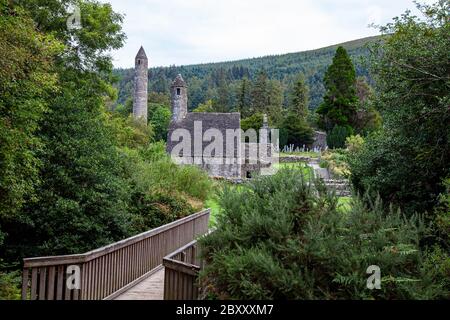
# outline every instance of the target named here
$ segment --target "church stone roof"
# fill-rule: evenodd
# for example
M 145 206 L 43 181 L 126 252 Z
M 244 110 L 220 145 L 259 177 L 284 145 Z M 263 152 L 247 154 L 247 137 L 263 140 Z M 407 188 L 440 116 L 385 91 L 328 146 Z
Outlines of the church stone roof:
M 147 59 L 147 56 L 143 47 L 141 45 L 141 47 L 137 54 L 136 59 Z
M 177 76 L 172 83 L 171 87 L 187 87 L 186 83 L 181 75 L 182 74 L 178 74 Z
M 202 125 L 202 135 L 209 129 L 216 129 L 220 131 L 223 137 L 224 153 L 226 152 L 226 130 L 229 129 L 235 130 L 240 129 L 240 113 L 187 113 L 186 117 L 182 120 L 178 122 L 172 122 L 169 129 L 169 138 L 167 144 L 169 154 L 174 146 L 179 143 L 170 141 L 171 133 L 177 129 L 187 129 L 191 134 L 192 139 L 194 139 L 194 122 L 201 121 Z M 235 144 L 234 157 L 237 157 L 238 153 L 237 149 L 240 145 L 240 141 Z M 212 143 L 203 141 L 203 149 L 207 146 Z M 194 149 L 192 145 L 192 150 L 191 154 L 194 155 Z

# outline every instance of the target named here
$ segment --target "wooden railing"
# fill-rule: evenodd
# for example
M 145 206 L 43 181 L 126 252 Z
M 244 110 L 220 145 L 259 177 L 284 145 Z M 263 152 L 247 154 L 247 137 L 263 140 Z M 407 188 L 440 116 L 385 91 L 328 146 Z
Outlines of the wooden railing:
M 114 297 L 152 273 L 161 265 L 164 257 L 178 248 L 185 245 L 199 236 L 207 233 L 209 220 L 210 210 L 208 209 L 152 230 L 104 247 L 82 254 L 24 259 L 22 286 L 22 299 L 41 300 L 92 300 L 109 299 Z M 79 274 L 68 274 L 72 269 L 80 270 Z M 79 280 L 77 286 L 77 275 Z M 67 286 L 68 281 L 71 286 Z
M 163 265 L 165 269 L 164 288 L 164 300 L 197 300 L 200 293 L 200 289 L 198 281 L 198 275 L 204 266 L 204 262 L 200 257 L 200 248 L 197 239 L 180 248 L 164 258 L 163 261 Z M 213 228 L 208 234 L 215 231 Z

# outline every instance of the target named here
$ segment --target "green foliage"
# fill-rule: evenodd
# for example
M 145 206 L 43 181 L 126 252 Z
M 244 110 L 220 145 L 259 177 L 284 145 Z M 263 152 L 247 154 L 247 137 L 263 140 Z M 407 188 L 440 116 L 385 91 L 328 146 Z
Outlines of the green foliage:
M 352 152 L 348 150 L 344 149 L 335 149 L 333 150 L 328 150 L 322 154 L 320 166 L 323 168 L 327 168 L 333 177 L 347 178 L 350 174 L 348 162 L 348 158 L 352 156 Z
M 133 183 L 135 189 L 142 193 L 157 194 L 163 191 L 176 194 L 177 193 L 201 200 L 205 200 L 208 195 L 208 191 L 211 187 L 211 183 L 206 173 L 194 166 L 179 166 L 173 163 L 166 154 L 162 155 L 157 152 L 158 156 L 148 160 L 145 156 L 153 151 L 142 151 L 141 154 L 132 150 L 128 150 L 127 153 L 130 158 L 127 162 L 127 173 L 131 176 Z
M 199 104 L 197 108 L 193 110 L 193 112 L 200 113 L 211 112 L 215 112 L 213 104 L 213 100 L 209 99 L 211 100 L 206 101 L 205 103 Z
M 323 102 L 316 112 L 321 115 L 321 124 L 322 128 L 328 131 L 332 130 L 336 126 L 352 126 L 351 120 L 353 115 L 357 110 L 358 100 L 356 93 L 356 72 L 353 63 L 346 50 L 342 47 L 338 47 L 332 63 L 325 74 L 324 81 L 326 92 Z
M 295 112 L 287 112 L 281 124 L 280 131 L 280 146 L 290 145 L 294 145 L 296 147 L 303 147 L 303 145 L 311 145 L 313 142 L 313 131 L 306 121 L 302 118 Z
M 241 128 L 244 132 L 250 129 L 254 129 L 258 133 L 261 128 L 262 128 L 264 115 L 261 113 L 256 113 L 251 116 L 247 118 L 241 120 Z
M 444 247 L 450 250 L 450 178 L 446 178 L 444 182 L 445 191 L 439 195 L 439 204 L 434 208 L 435 220 L 434 222 L 437 241 Z
M 305 82 L 305 78 L 303 74 L 300 74 L 297 80 L 294 85 L 291 95 L 291 103 L 289 106 L 289 110 L 295 113 L 299 118 L 305 120 L 308 114 L 309 96 L 309 89 Z
M 134 212 L 136 217 L 133 224 L 133 229 L 137 232 L 144 232 L 184 217 L 194 212 L 195 210 L 182 196 L 170 195 L 166 193 L 158 193 L 154 194 L 142 193 L 134 193 L 132 200 L 134 204 L 132 209 Z
M 450 115 L 448 108 L 450 101 L 450 81 L 448 76 L 450 43 L 449 5 L 448 1 L 440 1 L 431 6 L 419 6 L 423 13 L 424 19 L 413 17 L 408 12 L 381 30 L 386 34 L 384 41 L 374 48 L 374 55 L 372 59 L 372 66 L 376 75 L 377 93 L 374 104 L 383 116 L 383 127 L 381 132 L 370 135 L 362 151 L 351 161 L 352 181 L 357 190 L 362 193 L 368 190 L 379 194 L 383 199 L 401 207 L 409 213 L 431 211 L 438 202 L 438 197 L 444 190 L 442 180 L 449 175 L 450 152 L 449 148 L 450 128 Z
M 375 131 L 381 128 L 382 123 L 382 119 L 380 113 L 376 109 L 374 105 L 374 101 L 375 93 L 373 88 L 368 84 L 367 80 L 363 77 L 359 77 L 356 82 L 356 94 L 358 98 L 359 102 L 358 110 L 352 117 L 351 121 L 356 132 L 361 134 L 366 135 L 371 132 Z
M 47 99 L 57 91 L 56 76 L 52 63 L 57 54 L 61 52 L 62 46 L 53 36 L 40 33 L 36 30 L 32 19 L 20 8 L 11 9 L 8 5 L 8 1 L 0 0 L 0 7 L 0 218 L 16 214 L 27 200 L 33 197 L 36 186 L 39 182 L 39 168 L 41 163 L 36 153 L 42 148 L 42 141 L 34 135 L 48 107 Z
M 346 138 L 345 146 L 350 153 L 354 153 L 360 151 L 362 148 L 364 144 L 364 138 L 362 137 L 358 134 L 359 135 L 353 135 Z
M 21 300 L 21 276 L 19 271 L 7 272 L 0 270 L 0 300 Z M 0 268 L 2 267 L 0 259 Z
M 167 141 L 168 130 L 172 114 L 168 105 L 166 105 L 153 103 L 149 105 L 149 123 L 152 127 L 154 132 L 154 141 Z
M 38 6 L 36 1 L 16 1 L 13 7 L 19 12 L 27 13 L 35 21 L 19 18 L 16 12 L 7 12 L 2 1 L 2 27 L 7 25 L 3 21 L 18 22 L 11 30 L 11 39 L 2 43 L 2 48 L 16 56 L 12 60 L 12 76 L 24 80 L 20 89 L 10 91 L 10 99 L 7 106 L 23 128 L 22 132 L 28 136 L 21 147 L 29 149 L 24 156 L 16 157 L 16 170 L 25 165 L 29 181 L 38 178 L 39 184 L 34 184 L 35 194 L 27 186 L 25 203 L 8 207 L 19 209 L 14 214 L 0 215 L 0 223 L 6 235 L 0 254 L 8 261 L 16 261 L 25 256 L 52 254 L 80 253 L 123 238 L 131 234 L 131 216 L 127 210 L 129 199 L 128 185 L 122 178 L 122 163 L 105 112 L 105 101 L 115 93 L 109 85 L 112 64 L 106 52 L 117 47 L 122 43 L 123 35 L 120 30 L 121 17 L 113 12 L 110 6 L 91 1 L 79 1 L 83 19 L 83 30 L 68 31 L 65 23 L 69 15 L 65 2 L 47 1 Z M 53 38 L 64 44 L 64 52 L 52 60 L 53 51 L 61 48 Z M 42 35 L 32 30 L 34 25 L 39 25 Z M 9 87 L 16 82 L 2 77 Z M 48 89 L 56 84 L 58 88 L 49 94 Z M 13 150 L 7 150 L 8 157 L 14 156 Z M 20 182 L 20 169 L 15 180 Z M 78 41 L 71 41 L 71 35 Z M 7 53 L 0 60 L 7 59 Z M 41 164 L 36 169 L 35 163 Z
M 251 111 L 252 99 L 251 101 L 252 82 L 246 77 L 245 77 L 240 81 L 237 94 L 237 103 L 236 110 L 241 113 L 241 117 L 244 118 L 250 117 L 252 113 Z
M 349 126 L 341 126 L 337 125 L 328 133 L 327 138 L 327 144 L 330 148 L 334 149 L 339 148 L 343 148 L 345 147 L 346 139 L 352 135 L 353 133 L 353 129 Z
M 181 167 L 173 163 L 166 153 L 164 143 L 159 142 L 140 149 L 123 149 L 124 165 L 124 175 L 130 184 L 130 202 L 129 209 L 133 216 L 133 232 L 142 232 L 191 214 L 203 208 L 203 202 L 208 196 L 211 189 L 211 181 L 205 173 L 196 167 L 186 166 Z
M 207 262 L 201 278 L 207 297 L 222 299 L 404 299 L 437 299 L 448 298 L 448 281 L 444 278 L 448 270 L 444 252 L 436 251 L 432 254 L 421 250 L 419 244 L 421 238 L 427 231 L 419 217 L 407 219 L 396 211 L 386 215 L 380 200 L 368 205 L 358 199 L 351 202 L 345 213 L 341 212 L 336 198 L 326 194 L 316 195 L 312 186 L 305 181 L 300 173 L 292 170 L 282 170 L 276 176 L 259 178 L 240 191 L 225 188 L 219 200 L 222 209 L 217 218 L 217 231 L 202 240 L 203 254 Z M 369 290 L 366 286 L 367 278 L 366 269 L 372 265 L 380 265 L 382 276 L 381 290 Z M 433 260 L 440 261 L 438 269 L 431 264 Z M 319 191 L 324 189 L 318 184 Z
M 170 115 L 167 105 L 167 94 L 150 94 L 149 125 L 131 119 L 132 100 L 114 109 L 113 102 L 117 97 L 117 90 L 112 87 L 112 63 L 108 52 L 121 46 L 124 38 L 121 28 L 122 16 L 113 12 L 110 5 L 88 0 L 47 1 L 33 0 L 8 2 L 0 0 L 0 88 L 2 92 L 0 102 L 0 256 L 9 263 L 18 262 L 22 257 L 80 253 L 114 242 L 188 214 L 202 207 L 210 187 L 209 178 L 197 168 L 176 166 L 166 155 L 164 143 L 152 143 L 153 138 L 163 139 Z M 67 30 L 68 5 L 76 2 L 80 6 L 83 29 Z M 0 295 L 10 297 L 15 275 L 1 272 L 0 277 Z
M 156 92 L 153 91 L 148 94 L 148 101 L 149 105 L 154 104 L 167 106 L 165 107 L 169 108 L 170 104 L 170 98 L 168 94 Z
M 131 114 L 126 119 L 119 114 L 115 112 L 109 116 L 107 124 L 109 127 L 111 132 L 115 138 L 116 144 L 121 147 L 136 148 L 148 146 L 153 138 L 154 132 L 153 126 L 150 124 L 147 125 L 141 121 L 135 120 Z

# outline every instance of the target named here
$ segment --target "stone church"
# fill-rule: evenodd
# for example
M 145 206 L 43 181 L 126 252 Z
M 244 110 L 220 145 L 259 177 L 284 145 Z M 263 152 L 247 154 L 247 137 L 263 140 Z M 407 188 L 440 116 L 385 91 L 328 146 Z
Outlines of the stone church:
M 270 131 L 266 116 L 259 134 L 259 140 L 247 142 L 241 133 L 240 113 L 200 113 L 188 112 L 188 87 L 182 76 L 178 75 L 173 81 L 170 88 L 172 116 L 168 132 L 167 151 L 175 162 L 182 164 L 192 164 L 200 167 L 212 177 L 219 178 L 236 179 L 249 178 L 271 168 L 274 161 L 275 149 L 269 141 Z M 135 72 L 134 91 L 133 114 L 136 119 L 147 119 L 148 59 L 142 46 L 135 59 Z M 184 145 L 181 152 L 176 151 L 179 145 L 186 142 L 186 136 L 180 137 L 180 133 L 187 135 L 190 143 Z M 214 141 L 216 148 L 210 150 Z M 206 149 L 211 151 L 205 156 Z

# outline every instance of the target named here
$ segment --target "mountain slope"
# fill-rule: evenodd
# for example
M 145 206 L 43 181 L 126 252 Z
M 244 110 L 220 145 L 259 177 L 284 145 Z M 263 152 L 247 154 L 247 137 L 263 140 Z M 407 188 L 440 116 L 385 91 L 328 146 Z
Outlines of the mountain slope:
M 270 78 L 281 81 L 285 89 L 289 89 L 293 81 L 300 72 L 304 73 L 310 88 L 310 108 L 315 109 L 320 103 L 324 93 L 322 81 L 325 72 L 331 62 L 337 47 L 341 45 L 346 48 L 353 60 L 358 76 L 368 76 L 368 72 L 361 59 L 369 53 L 366 45 L 381 38 L 378 37 L 369 37 L 314 50 L 233 61 L 182 66 L 159 67 L 150 69 L 149 78 L 149 91 L 162 92 L 167 93 L 171 80 L 180 72 L 190 87 L 189 96 L 189 108 L 193 109 L 200 103 L 204 102 L 214 94 L 210 91 L 218 86 L 223 78 L 231 86 L 239 80 L 246 76 L 252 79 L 260 70 L 264 70 Z M 123 103 L 132 96 L 133 78 L 133 69 L 118 69 L 114 72 L 121 79 L 117 86 L 119 90 L 119 103 Z

